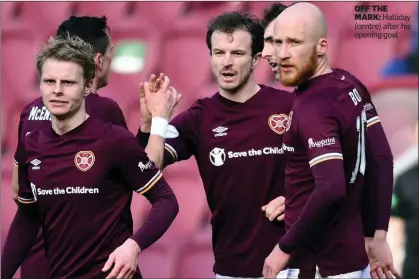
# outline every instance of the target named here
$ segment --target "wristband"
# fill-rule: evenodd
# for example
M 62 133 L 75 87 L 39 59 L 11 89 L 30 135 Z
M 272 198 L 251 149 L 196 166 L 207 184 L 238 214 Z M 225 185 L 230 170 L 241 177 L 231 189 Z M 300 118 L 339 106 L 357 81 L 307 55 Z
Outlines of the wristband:
M 166 135 L 168 126 L 168 122 L 166 119 L 159 117 L 153 117 L 152 120 L 151 124 L 150 135 L 156 135 L 166 138 Z

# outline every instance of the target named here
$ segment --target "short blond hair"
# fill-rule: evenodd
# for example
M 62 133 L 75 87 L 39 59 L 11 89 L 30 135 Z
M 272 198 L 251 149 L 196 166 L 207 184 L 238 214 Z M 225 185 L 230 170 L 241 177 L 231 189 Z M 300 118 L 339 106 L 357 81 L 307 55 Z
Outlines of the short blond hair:
M 36 65 L 39 76 L 41 76 L 42 72 L 42 68 L 44 64 L 47 59 L 53 59 L 61 61 L 66 61 L 73 62 L 79 65 L 83 68 L 83 72 L 84 78 L 86 82 L 92 80 L 95 76 L 95 69 L 94 54 L 92 46 L 84 41 L 78 37 L 67 35 L 69 36 L 57 38 L 51 37 L 48 41 L 43 47 L 41 51 L 36 58 Z

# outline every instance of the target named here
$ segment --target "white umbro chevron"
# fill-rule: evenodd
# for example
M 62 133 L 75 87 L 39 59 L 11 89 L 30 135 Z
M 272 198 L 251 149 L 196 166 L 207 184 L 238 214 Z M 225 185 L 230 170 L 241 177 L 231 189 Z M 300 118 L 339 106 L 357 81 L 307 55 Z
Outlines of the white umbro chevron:
M 226 130 L 227 132 L 228 128 L 221 126 L 218 127 L 212 130 L 215 134 L 214 136 L 217 137 L 223 136 L 227 135 Z
M 37 159 L 35 159 L 30 162 L 33 166 L 32 169 L 40 169 L 39 165 L 41 164 L 41 161 Z

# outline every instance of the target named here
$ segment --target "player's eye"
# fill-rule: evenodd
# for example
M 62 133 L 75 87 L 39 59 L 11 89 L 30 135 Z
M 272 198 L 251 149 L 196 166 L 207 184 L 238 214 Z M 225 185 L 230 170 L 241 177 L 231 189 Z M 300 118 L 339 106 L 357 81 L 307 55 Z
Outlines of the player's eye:
M 51 85 L 55 83 L 55 81 L 51 79 L 44 79 L 43 82 L 49 85 Z
M 62 81 L 63 84 L 67 86 L 73 85 L 75 83 L 72 81 Z

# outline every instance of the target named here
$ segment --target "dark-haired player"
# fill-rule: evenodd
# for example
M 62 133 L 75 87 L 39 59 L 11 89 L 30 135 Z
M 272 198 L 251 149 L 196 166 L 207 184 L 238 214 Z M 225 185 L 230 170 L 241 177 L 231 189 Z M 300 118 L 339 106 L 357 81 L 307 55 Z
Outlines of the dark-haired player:
M 210 53 L 212 70 L 219 86 L 218 92 L 211 97 L 198 100 L 192 107 L 175 117 L 170 123 L 159 120 L 162 130 L 169 130 L 165 145 L 162 140 L 150 138 L 146 150 L 149 156 L 158 165 L 165 166 L 195 156 L 205 189 L 208 203 L 212 213 L 213 249 L 215 259 L 214 272 L 218 278 L 234 277 L 255 278 L 262 277 L 263 261 L 284 233 L 284 224 L 275 219 L 271 221 L 264 215 L 260 208 L 283 194 L 283 178 L 285 166 L 283 155 L 282 140 L 293 98 L 288 92 L 257 84 L 252 73 L 259 64 L 264 43 L 263 36 L 263 27 L 258 20 L 247 14 L 233 12 L 223 14 L 215 18 L 209 25 L 206 40 Z M 145 124 L 152 119 L 154 107 L 165 102 L 160 93 L 146 95 L 147 105 L 142 111 L 148 109 L 151 113 L 148 119 L 142 119 Z M 147 125 L 142 125 L 138 136 L 143 139 L 148 130 Z M 288 277 L 288 270 L 284 270 L 279 276 L 284 279 Z M 147 82 L 144 87 L 149 88 Z
M 301 246 L 309 247 L 322 276 L 331 277 L 369 278 L 368 259 L 365 249 L 363 221 L 361 206 L 366 176 L 373 177 L 372 181 L 381 187 L 377 198 L 380 210 L 374 225 L 375 232 L 370 260 L 372 273 L 386 267 L 377 265 L 383 255 L 390 255 L 386 250 L 385 231 L 388 225 L 387 217 L 391 202 L 393 157 L 386 139 L 379 143 L 377 139 L 385 139 L 383 132 L 376 129 L 379 119 L 376 115 L 370 119 L 371 111 L 376 111 L 370 102 L 369 93 L 361 83 L 348 73 L 342 70 L 332 71 L 327 61 L 327 39 L 325 19 L 321 11 L 314 5 L 307 3 L 298 3 L 286 9 L 274 22 L 274 40 L 281 83 L 287 86 L 296 86 L 296 96 L 284 140 L 284 148 L 287 152 L 286 186 L 286 213 L 285 217 L 287 232 L 266 261 L 263 274 L 267 278 L 273 278 Z M 396 270 L 390 268 L 384 276 L 392 278 L 390 272 L 397 276 Z M 367 173 L 367 159 L 372 159 L 368 163 L 373 173 Z M 381 174 L 386 181 L 378 178 L 377 173 Z M 374 135 L 367 133 L 367 129 L 374 131 Z M 384 252 L 378 256 L 377 251 Z M 372 143 L 373 137 L 377 142 Z
M 18 209 L 9 231 L 2 256 L 1 278 L 11 278 L 36 240 L 40 226 L 42 230 L 49 267 L 48 278 L 142 278 L 137 266 L 138 254 L 159 239 L 169 227 L 178 212 L 178 205 L 175 195 L 162 177 L 161 171 L 149 160 L 143 149 L 139 146 L 135 137 L 125 128 L 107 123 L 89 116 L 85 109 L 85 97 L 91 90 L 96 67 L 91 45 L 78 38 L 60 38 L 49 41 L 37 57 L 37 68 L 40 78 L 40 87 L 43 101 L 51 115 L 50 125 L 43 125 L 31 132 L 20 144 Z M 152 208 L 148 217 L 143 226 L 133 234 L 133 225 L 130 206 L 133 191 L 143 195 L 152 203 Z
M 272 72 L 274 73 L 276 80 L 279 80 L 278 71 L 278 67 L 274 51 L 273 40 L 273 33 L 274 21 L 280 13 L 281 13 L 288 7 L 280 3 L 273 3 L 270 7 L 265 10 L 263 17 L 262 24 L 264 27 L 264 47 L 262 53 L 262 58 L 266 59 L 269 64 L 272 68 Z
M 77 36 L 91 44 L 95 53 L 96 72 L 91 89 L 91 93 L 86 97 L 86 109 L 89 115 L 122 127 L 126 127 L 124 115 L 116 102 L 109 98 L 100 96 L 97 92 L 98 89 L 105 87 L 108 83 L 109 70 L 113 54 L 113 47 L 107 23 L 106 17 L 89 17 L 85 16 L 81 17 L 71 16 L 58 27 L 56 34 L 59 37 L 67 36 L 67 34 Z M 24 139 L 26 135 L 42 125 L 50 125 L 51 116 L 40 97 L 27 105 L 21 113 L 18 131 L 18 141 Z M 39 240 L 35 245 L 21 268 L 21 275 L 22 279 L 41 278 L 46 278 L 48 267 L 43 246 L 43 239 L 40 234 Z M 19 149 L 15 153 L 15 166 L 13 172 L 13 179 L 12 183 L 14 198 L 17 203 L 18 184 L 17 163 L 19 160 Z

